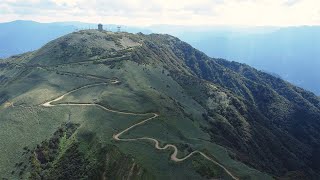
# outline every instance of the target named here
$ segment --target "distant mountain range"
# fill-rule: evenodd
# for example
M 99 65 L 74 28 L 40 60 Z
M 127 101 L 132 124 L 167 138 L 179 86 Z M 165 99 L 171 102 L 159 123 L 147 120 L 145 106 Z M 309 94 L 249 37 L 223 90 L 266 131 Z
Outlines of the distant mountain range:
M 313 26 L 280 28 L 274 27 L 259 27 L 255 28 L 249 27 L 191 27 L 160 25 L 143 28 L 131 27 L 127 27 L 121 26 L 123 30 L 131 33 L 142 32 L 146 34 L 154 32 L 172 34 L 189 43 L 212 57 L 222 58 L 245 63 L 263 71 L 275 74 L 286 80 L 315 93 L 320 95 L 320 87 L 319 83 L 320 77 L 320 26 Z M 39 23 L 32 21 L 15 21 L 7 23 L 0 23 L 0 57 L 5 57 L 37 49 L 49 41 L 54 39 L 60 36 L 74 31 L 77 29 L 83 29 L 96 28 L 96 24 L 75 22 Z M 105 25 L 109 30 L 116 31 L 117 25 Z

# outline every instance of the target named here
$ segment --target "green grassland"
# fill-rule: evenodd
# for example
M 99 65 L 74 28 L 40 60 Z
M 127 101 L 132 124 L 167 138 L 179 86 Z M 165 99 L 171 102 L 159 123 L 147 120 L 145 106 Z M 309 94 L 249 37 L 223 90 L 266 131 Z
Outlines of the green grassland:
M 209 139 L 208 135 L 201 131 L 199 123 L 205 123 L 201 117 L 201 106 L 185 95 L 184 91 L 170 76 L 162 72 L 162 68 L 155 68 L 147 65 L 143 66 L 129 61 L 124 61 L 120 69 L 110 67 L 105 65 L 83 64 L 78 66 L 86 66 L 85 71 L 77 66 L 73 67 L 55 67 L 54 71 L 37 68 L 33 69 L 25 76 L 15 81 L 18 83 L 10 84 L 6 87 L 7 91 L 19 88 L 21 91 L 10 94 L 15 107 L 2 107 L 0 113 L 3 114 L 1 120 L 1 148 L 1 172 L 5 177 L 17 177 L 20 172 L 16 172 L 11 176 L 10 172 L 14 171 L 16 163 L 23 162 L 23 165 L 28 164 L 28 160 L 25 155 L 21 155 L 24 147 L 33 148 L 38 144 L 50 137 L 60 125 L 66 122 L 80 123 L 80 125 L 75 134 L 76 139 L 85 139 L 90 145 L 81 145 L 82 151 L 87 153 L 88 159 L 92 158 L 88 149 L 92 144 L 99 144 L 103 147 L 113 144 L 117 146 L 122 153 L 134 157 L 136 163 L 140 164 L 157 179 L 168 178 L 180 179 L 184 178 L 195 179 L 205 178 L 195 170 L 195 165 L 205 167 L 211 163 L 202 159 L 194 162 L 199 156 L 185 162 L 175 163 L 169 160 L 170 151 L 160 151 L 155 149 L 150 142 L 116 142 L 111 139 L 113 134 L 148 117 L 148 115 L 142 116 L 122 115 L 105 111 L 97 107 L 57 107 L 49 108 L 37 106 L 66 92 L 87 84 L 104 81 L 93 79 L 88 79 L 71 75 L 60 74 L 55 72 L 69 72 L 81 74 L 89 74 L 107 79 L 117 78 L 121 83 L 97 86 L 83 89 L 72 93 L 56 103 L 72 102 L 77 103 L 98 103 L 110 108 L 123 111 L 140 113 L 147 112 L 160 112 L 161 116 L 145 125 L 137 128 L 124 136 L 129 137 L 136 137 L 149 136 L 159 139 L 163 144 L 172 143 L 180 147 L 181 157 L 187 155 L 182 145 L 191 143 L 191 149 L 204 149 L 215 157 L 240 176 L 255 176 L 253 172 L 258 173 L 240 163 L 235 163 L 230 158 L 226 150 L 216 145 L 209 146 L 203 141 L 193 139 Z M 218 172 L 212 173 L 216 176 L 225 176 L 223 171 L 216 167 L 211 168 Z M 74 142 L 70 142 L 61 145 L 62 152 Z M 22 177 L 27 177 L 29 173 L 25 173 Z M 31 81 L 36 83 L 30 86 Z M 251 172 L 246 174 L 243 172 Z
M 257 169 L 255 165 L 238 159 L 237 149 L 220 141 L 225 138 L 229 141 L 235 136 L 246 143 L 255 138 L 253 131 L 263 119 L 261 113 L 251 106 L 251 100 L 256 98 L 245 85 L 236 83 L 243 81 L 248 85 L 256 84 L 244 77 L 231 79 L 240 75 L 226 68 L 209 69 L 201 75 L 196 74 L 204 66 L 211 68 L 208 64 L 197 65 L 187 57 L 202 56 L 198 54 L 185 55 L 181 51 L 187 49 L 180 41 L 181 49 L 174 47 L 175 39 L 169 36 L 150 35 L 102 32 L 87 30 L 73 33 L 49 43 L 39 50 L 4 60 L 0 67 L 0 177 L 9 179 L 51 177 L 51 179 L 121 179 L 125 178 L 138 179 L 210 179 L 215 178 L 232 179 L 223 169 L 197 153 L 183 162 L 175 162 L 169 159 L 173 149 L 157 150 L 153 143 L 143 140 L 126 142 L 113 140 L 113 135 L 143 120 L 152 117 L 152 114 L 140 114 L 145 113 L 158 113 L 160 116 L 132 129 L 123 135 L 122 138 L 152 137 L 158 140 L 162 146 L 173 143 L 179 150 L 178 157 L 181 158 L 198 149 L 221 164 L 239 179 L 273 179 L 272 175 Z M 105 83 L 72 92 L 53 104 L 65 104 L 64 106 L 44 107 L 41 104 L 83 86 L 98 83 Z M 136 116 L 107 111 L 97 106 L 68 106 L 68 103 L 94 103 L 116 111 L 137 113 Z M 211 73 L 219 73 L 219 79 L 205 79 Z M 270 91 L 280 103 L 290 103 L 282 100 L 274 91 Z M 224 80 L 220 75 L 221 70 L 228 79 Z M 223 131 L 225 127 L 229 127 L 228 131 Z M 111 82 L 118 79 L 118 83 Z

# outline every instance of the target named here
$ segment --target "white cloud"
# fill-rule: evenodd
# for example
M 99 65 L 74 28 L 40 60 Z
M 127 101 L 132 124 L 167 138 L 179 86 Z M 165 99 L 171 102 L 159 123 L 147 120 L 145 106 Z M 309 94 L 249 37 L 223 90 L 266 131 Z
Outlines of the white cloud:
M 130 25 L 170 24 L 187 25 L 241 25 L 256 26 L 269 25 L 278 26 L 301 25 L 320 25 L 320 16 L 319 12 L 320 0 L 173 0 L 92 0 L 89 1 L 85 0 L 1 0 L 0 9 L 0 21 L 6 21 L 18 19 L 29 19 L 39 21 L 76 21 L 93 22 L 112 23 Z
M 60 6 L 69 6 L 73 7 L 77 5 L 78 1 L 79 0 L 51 0 L 52 2 Z
M 302 1 L 300 0 L 286 0 L 288 1 L 284 2 L 285 5 L 290 6 L 296 5 L 298 3 Z

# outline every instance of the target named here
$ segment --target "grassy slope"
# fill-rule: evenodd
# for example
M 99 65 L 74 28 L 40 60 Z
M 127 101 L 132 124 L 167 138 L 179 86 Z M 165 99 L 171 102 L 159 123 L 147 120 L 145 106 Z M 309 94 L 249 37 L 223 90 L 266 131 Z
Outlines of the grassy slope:
M 176 38 L 166 35 L 151 35 L 146 37 L 145 46 L 141 49 L 142 54 L 152 54 L 152 60 L 160 64 L 164 64 L 174 78 L 188 93 L 192 97 L 208 111 L 203 115 L 210 125 L 202 128 L 210 134 L 212 141 L 228 147 L 236 154 L 236 158 L 259 169 L 278 176 L 286 176 L 287 172 L 295 174 L 305 174 L 304 179 L 319 178 L 319 159 L 318 155 L 320 143 L 319 124 L 320 115 L 319 98 L 313 94 L 296 87 L 282 80 L 242 64 L 219 59 L 210 58 L 203 53 Z M 144 58 L 147 63 L 151 60 Z M 301 179 L 300 175 L 295 179 Z
M 185 89 L 179 85 L 163 67 L 159 66 L 138 64 L 133 61 L 123 61 L 110 65 L 98 64 L 91 62 L 79 64 L 56 66 L 50 66 L 50 70 L 29 67 L 27 75 L 13 76 L 17 77 L 14 81 L 3 85 L 1 92 L 8 92 L 8 100 L 16 105 L 36 105 L 83 85 L 102 81 L 104 80 L 85 77 L 86 74 L 109 78 L 117 77 L 121 82 L 121 84 L 84 89 L 71 94 L 60 102 L 98 102 L 108 107 L 122 111 L 141 112 L 160 112 L 161 117 L 143 126 L 138 127 L 125 136 L 149 136 L 157 138 L 163 143 L 175 143 L 185 155 L 184 144 L 189 144 L 192 149 L 204 150 L 215 158 L 238 176 L 243 178 L 264 179 L 271 178 L 268 176 L 231 159 L 227 150 L 222 147 L 211 142 L 200 140 L 211 138 L 200 127 L 208 125 L 201 115 L 205 111 L 201 105 L 191 97 Z M 75 141 L 83 139 L 83 134 L 93 134 L 95 141 L 85 140 L 84 145 L 80 145 L 80 149 L 90 158 L 91 150 L 86 150 L 86 143 L 99 144 L 103 147 L 115 144 L 123 154 L 134 157 L 134 161 L 151 174 L 158 178 L 189 178 L 194 179 L 205 178 L 207 174 L 216 171 L 213 176 L 224 177 L 224 172 L 215 167 L 205 172 L 203 168 L 212 166 L 210 162 L 193 158 L 185 162 L 175 163 L 169 160 L 169 152 L 156 150 L 149 142 L 114 142 L 111 135 L 115 132 L 141 120 L 139 116 L 125 116 L 107 112 L 95 107 L 56 107 L 52 108 L 36 107 L 29 108 L 19 107 L 6 107 L 3 103 L 0 110 L 0 137 L 1 147 L 0 174 L 9 177 L 15 163 L 20 162 L 28 163 L 27 157 L 21 155 L 25 146 L 33 148 L 42 141 L 50 138 L 60 125 L 64 122 L 70 121 L 79 123 L 80 127 L 75 134 Z M 65 71 L 79 74 L 68 74 L 62 75 Z M 29 62 L 28 57 L 21 62 Z

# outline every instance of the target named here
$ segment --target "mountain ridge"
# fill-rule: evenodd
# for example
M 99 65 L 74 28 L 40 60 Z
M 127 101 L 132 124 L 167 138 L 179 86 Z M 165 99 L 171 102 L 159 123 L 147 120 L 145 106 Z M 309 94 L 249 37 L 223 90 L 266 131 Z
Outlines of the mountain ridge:
M 319 26 L 276 27 L 223 27 L 219 26 L 209 27 L 178 26 L 162 25 L 142 28 L 123 26 L 124 31 L 133 32 L 141 32 L 149 34 L 153 32 L 168 33 L 172 34 L 178 37 L 204 52 L 211 57 L 217 57 L 242 62 L 261 70 L 277 74 L 288 81 L 304 88 L 310 90 L 319 95 L 319 89 L 313 82 L 320 78 L 317 72 L 319 52 L 317 48 L 318 38 Z M 96 26 L 96 24 L 72 22 L 39 23 L 37 22 L 20 20 L 6 23 L 0 23 L 1 30 L 0 35 L 0 50 L 1 48 L 0 57 L 5 57 L 37 49 L 49 41 L 61 36 L 72 32 L 78 29 L 89 29 Z M 118 25 L 106 25 L 107 29 L 115 31 Z M 11 25 L 9 29 L 6 24 Z
M 69 34 L 47 44 L 39 50 L 6 59 L 0 64 L 3 69 L 1 76 L 1 104 L 0 114 L 8 111 L 15 112 L 15 110 L 4 106 L 7 101 L 18 107 L 27 104 L 39 104 L 49 99 L 45 96 L 35 96 L 35 93 L 45 91 L 53 98 L 87 83 L 101 82 L 109 78 L 118 78 L 121 83 L 103 88 L 94 88 L 77 92 L 58 103 L 96 102 L 104 106 L 121 111 L 142 112 L 159 112 L 162 116 L 158 120 L 136 128 L 126 135 L 139 138 L 147 135 L 158 139 L 163 144 L 174 143 L 184 153 L 194 149 L 199 149 L 214 156 L 222 164 L 241 179 L 265 179 L 272 178 L 264 173 L 274 177 L 309 178 L 319 177 L 318 161 L 320 118 L 320 100 L 312 93 L 305 91 L 269 74 L 258 71 L 246 65 L 208 57 L 188 44 L 170 35 L 151 34 L 151 35 L 123 33 L 100 32 L 96 30 L 86 30 Z M 137 145 L 149 150 L 144 157 L 137 151 L 130 151 L 131 144 L 113 142 L 105 139 L 111 139 L 114 129 L 103 133 L 90 127 L 95 125 L 98 117 L 105 117 L 102 112 L 96 113 L 96 117 L 91 115 L 89 122 L 69 106 L 64 111 L 73 112 L 80 120 L 70 118 L 81 125 L 71 140 L 63 140 L 68 143 L 60 148 L 75 148 L 81 152 L 78 158 L 90 157 L 91 150 L 84 148 L 77 148 L 74 144 L 80 147 L 87 147 L 86 143 L 107 146 L 114 145 L 123 153 L 134 157 L 141 168 L 153 177 L 160 177 L 157 171 L 150 166 L 151 156 L 147 154 L 154 152 L 145 144 Z M 187 176 L 201 178 L 228 177 L 219 168 L 202 161 L 193 159 L 178 167 L 161 160 L 153 165 L 157 167 L 171 167 L 177 172 L 184 168 L 191 170 Z M 44 175 L 62 168 L 57 163 L 70 156 L 59 151 L 60 155 L 50 160 L 55 166 L 33 171 L 31 165 L 31 172 Z M 89 158 L 85 161 L 100 163 L 102 176 L 107 172 L 105 162 Z M 52 112 L 38 107 L 32 107 L 32 109 L 49 114 Z M 120 129 L 115 123 L 102 127 Z M 84 111 L 92 114 L 98 110 L 88 108 Z M 53 108 L 52 113 L 62 111 Z M 24 169 L 22 176 L 29 175 Z M 16 117 L 7 115 L 10 120 Z M 33 82 L 25 86 L 25 82 Z M 11 91 L 19 86 L 19 90 Z M 30 121 L 35 118 L 30 115 Z M 159 127 L 164 132 L 158 132 Z M 13 131 L 19 133 L 19 128 Z M 99 120 L 104 123 L 112 122 Z M 168 154 L 164 153 L 155 152 L 157 154 Z M 80 172 L 86 174 L 85 170 Z M 41 124 L 38 128 L 43 128 Z

